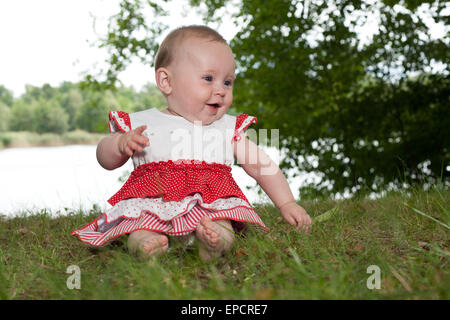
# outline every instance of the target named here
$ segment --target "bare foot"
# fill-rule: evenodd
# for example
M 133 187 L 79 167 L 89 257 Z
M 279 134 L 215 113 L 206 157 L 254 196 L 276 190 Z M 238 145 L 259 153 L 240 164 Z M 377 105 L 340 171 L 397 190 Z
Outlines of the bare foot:
M 138 230 L 130 234 L 128 241 L 128 248 L 132 253 L 137 254 L 141 253 L 147 256 L 151 256 L 163 253 L 168 250 L 168 237 L 160 233 L 144 230 Z
M 234 238 L 231 224 L 229 220 L 222 220 L 212 221 L 208 216 L 204 216 L 197 225 L 196 236 L 200 243 L 199 252 L 200 258 L 205 261 L 211 261 L 214 257 L 218 257 L 231 248 Z

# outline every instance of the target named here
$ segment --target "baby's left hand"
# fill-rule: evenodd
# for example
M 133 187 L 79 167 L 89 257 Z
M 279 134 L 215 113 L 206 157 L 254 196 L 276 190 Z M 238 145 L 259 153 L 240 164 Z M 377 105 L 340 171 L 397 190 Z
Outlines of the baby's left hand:
M 295 202 L 291 202 L 284 205 L 280 208 L 281 213 L 284 219 L 290 224 L 296 226 L 298 231 L 300 232 L 303 230 L 308 233 L 312 223 L 312 221 L 310 217 L 305 210 L 305 209 L 300 206 Z

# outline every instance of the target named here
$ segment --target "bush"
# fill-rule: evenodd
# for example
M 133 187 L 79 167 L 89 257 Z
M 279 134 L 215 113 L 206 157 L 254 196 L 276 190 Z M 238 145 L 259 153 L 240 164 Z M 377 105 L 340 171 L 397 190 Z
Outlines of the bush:
M 0 136 L 0 147 L 7 147 L 11 144 L 12 140 L 12 138 L 9 134 L 1 133 Z
M 108 112 L 117 108 L 113 106 L 118 105 L 118 104 L 110 92 L 101 93 L 99 92 L 90 92 L 83 104 L 79 107 L 76 119 L 76 127 L 91 132 L 105 133 L 108 132 Z
M 9 127 L 9 124 L 11 116 L 11 111 L 9 107 L 7 105 L 0 101 L 0 132 L 3 131 L 7 131 Z
M 48 132 L 61 134 L 67 131 L 69 127 L 68 121 L 69 117 L 67 113 L 54 101 L 39 101 L 35 110 L 35 131 L 39 133 L 43 133 Z
M 11 110 L 11 114 L 10 123 L 9 129 L 15 131 L 34 131 L 34 114 L 35 104 L 31 104 L 27 102 L 23 99 L 20 99 L 15 101 Z

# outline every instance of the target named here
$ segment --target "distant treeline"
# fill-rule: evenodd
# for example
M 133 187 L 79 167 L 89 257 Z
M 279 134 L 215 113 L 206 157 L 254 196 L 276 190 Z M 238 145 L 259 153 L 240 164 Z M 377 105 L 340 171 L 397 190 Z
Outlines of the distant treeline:
M 139 91 L 126 87 L 120 87 L 115 90 L 109 90 L 101 92 L 82 88 L 79 83 L 63 82 L 58 88 L 46 84 L 41 87 L 26 85 L 26 91 L 20 97 L 14 98 L 13 93 L 4 86 L 0 84 L 0 132 L 9 131 L 28 131 L 40 133 L 54 133 L 61 134 L 78 129 L 90 132 L 101 133 L 108 133 L 108 111 L 113 110 L 122 110 L 128 112 L 134 112 L 147 109 L 151 107 L 162 108 L 165 104 L 165 99 L 156 86 L 151 84 L 146 85 Z

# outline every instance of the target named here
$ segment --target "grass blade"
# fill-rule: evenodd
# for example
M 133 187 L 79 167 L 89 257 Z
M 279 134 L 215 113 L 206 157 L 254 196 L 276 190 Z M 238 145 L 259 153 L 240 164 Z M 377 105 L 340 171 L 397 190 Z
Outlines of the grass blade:
M 312 218 L 313 223 L 319 223 L 330 219 L 335 216 L 338 212 L 339 210 L 339 206 L 337 206 L 320 215 L 316 217 Z
M 408 207 L 414 211 L 415 212 L 425 217 L 426 217 L 450 230 L 450 226 L 432 217 L 417 209 L 408 205 L 409 204 L 405 203 L 403 204 Z
M 398 280 L 405 290 L 410 293 L 412 292 L 412 289 L 408 282 L 407 283 L 406 279 L 401 276 L 400 273 L 391 266 L 389 266 L 389 268 L 394 277 Z

